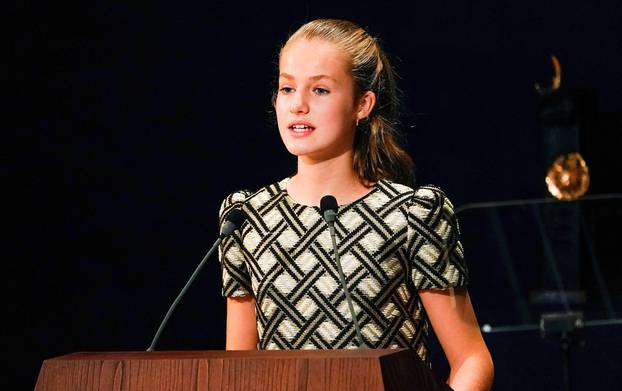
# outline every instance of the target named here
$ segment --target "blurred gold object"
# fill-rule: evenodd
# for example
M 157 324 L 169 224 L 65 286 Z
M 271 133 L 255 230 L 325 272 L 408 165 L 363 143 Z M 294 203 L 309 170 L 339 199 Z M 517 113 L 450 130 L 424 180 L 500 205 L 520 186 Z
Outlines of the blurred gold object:
M 556 159 L 549 169 L 546 176 L 545 181 L 551 194 L 558 199 L 564 201 L 570 201 L 575 200 L 585 194 L 588 189 L 590 180 L 588 167 L 585 161 L 578 152 L 572 153 L 560 156 Z
M 551 81 L 551 85 L 547 87 L 543 86 L 538 83 L 534 84 L 536 91 L 542 95 L 548 95 L 555 91 L 559 89 L 561 85 L 561 66 L 559 61 L 555 55 L 551 55 L 551 59 L 553 67 L 554 73 Z

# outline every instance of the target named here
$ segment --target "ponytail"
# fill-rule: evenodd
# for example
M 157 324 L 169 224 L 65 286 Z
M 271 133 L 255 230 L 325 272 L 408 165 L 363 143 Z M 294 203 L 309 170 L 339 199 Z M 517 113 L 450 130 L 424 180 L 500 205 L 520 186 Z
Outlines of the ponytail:
M 354 143 L 354 168 L 359 177 L 370 183 L 374 183 L 382 179 L 388 179 L 409 186 L 414 186 L 413 169 L 414 165 L 410 155 L 401 147 L 392 123 L 382 116 L 372 114 L 370 120 L 366 123 L 359 124 Z
M 376 40 L 370 37 L 374 44 L 373 55 L 365 59 L 368 64 L 363 64 L 357 68 L 353 65 L 353 73 L 360 91 L 368 90 L 374 92 L 376 99 L 376 103 L 367 120 L 360 122 L 357 127 L 354 145 L 354 168 L 360 177 L 369 182 L 374 183 L 382 179 L 388 179 L 409 186 L 414 186 L 414 164 L 412 159 L 402 146 L 401 136 L 396 127 L 399 105 L 395 80 L 395 75 L 389 62 Z

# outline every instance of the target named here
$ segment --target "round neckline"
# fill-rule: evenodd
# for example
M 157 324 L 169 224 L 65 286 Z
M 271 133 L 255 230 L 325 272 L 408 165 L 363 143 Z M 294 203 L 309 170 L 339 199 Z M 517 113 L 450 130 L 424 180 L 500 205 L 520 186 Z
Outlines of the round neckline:
M 293 206 L 297 206 L 307 208 L 311 208 L 315 209 L 319 211 L 320 207 L 318 206 L 302 204 L 293 199 L 287 190 L 287 184 L 291 177 L 287 177 L 278 182 L 281 192 L 288 203 Z M 367 193 L 356 199 L 348 203 L 338 205 L 338 213 L 343 209 L 354 205 L 363 201 L 377 191 L 378 184 L 384 180 L 380 179 L 379 181 L 375 183 Z

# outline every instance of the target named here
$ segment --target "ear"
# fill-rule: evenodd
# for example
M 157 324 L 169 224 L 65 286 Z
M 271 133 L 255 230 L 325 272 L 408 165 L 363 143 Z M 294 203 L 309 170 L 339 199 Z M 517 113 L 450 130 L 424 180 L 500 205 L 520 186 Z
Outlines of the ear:
M 376 97 L 374 92 L 367 90 L 359 99 L 358 105 L 357 119 L 361 120 L 368 117 L 375 105 L 376 101 Z

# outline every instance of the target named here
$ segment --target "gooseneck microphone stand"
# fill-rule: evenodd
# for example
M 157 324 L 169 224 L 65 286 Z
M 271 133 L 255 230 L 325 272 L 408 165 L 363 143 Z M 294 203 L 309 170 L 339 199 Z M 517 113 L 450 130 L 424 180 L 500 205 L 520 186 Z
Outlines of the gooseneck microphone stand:
M 347 288 L 345 277 L 341 263 L 338 248 L 336 242 L 336 238 L 334 224 L 336 217 L 338 205 L 336 200 L 333 196 L 327 195 L 322 198 L 320 202 L 320 208 L 323 216 L 328 225 L 333 247 L 333 251 L 335 255 L 335 260 L 341 285 L 345 294 L 346 300 L 355 330 L 359 348 L 366 348 L 352 301 L 349 290 Z
M 239 228 L 246 218 L 241 209 L 234 209 L 227 215 L 225 223 L 223 224 L 221 233 L 195 270 L 168 310 L 157 331 L 150 345 L 147 350 L 149 352 L 154 350 L 162 332 L 174 310 L 203 267 L 206 262 L 222 241 L 226 237 L 233 233 L 238 228 Z

